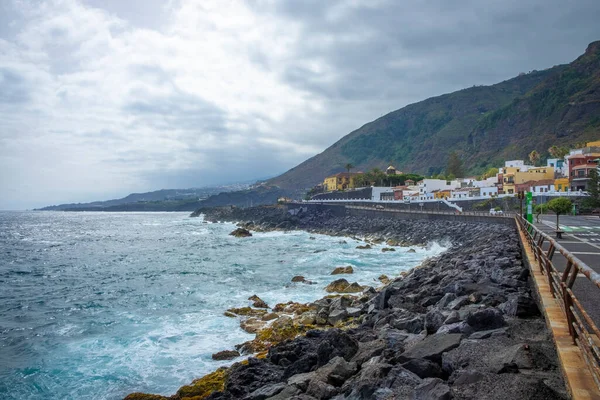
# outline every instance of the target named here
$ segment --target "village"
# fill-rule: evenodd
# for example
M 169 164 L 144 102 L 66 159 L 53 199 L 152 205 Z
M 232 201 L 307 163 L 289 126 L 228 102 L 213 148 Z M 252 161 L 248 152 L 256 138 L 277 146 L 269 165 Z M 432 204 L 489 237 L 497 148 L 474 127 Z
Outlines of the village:
M 540 166 L 528 164 L 523 160 L 506 161 L 493 176 L 469 177 L 464 178 L 452 177 L 443 179 L 439 177 L 423 178 L 418 180 L 410 179 L 417 175 L 401 172 L 392 165 L 380 173 L 381 179 L 371 180 L 374 173 L 352 172 L 342 172 L 326 177 L 316 190 L 317 194 L 311 196 L 311 201 L 348 201 L 405 202 L 403 203 L 441 201 L 450 205 L 449 201 L 474 200 L 507 197 L 513 197 L 519 193 L 530 192 L 535 196 L 543 195 L 550 196 L 587 196 L 590 180 L 596 175 L 593 171 L 600 172 L 600 141 L 587 142 L 578 148 L 563 151 L 565 155 L 560 158 L 547 158 L 546 165 Z M 389 186 L 380 185 L 383 181 L 390 182 Z M 393 185 L 394 181 L 400 184 Z

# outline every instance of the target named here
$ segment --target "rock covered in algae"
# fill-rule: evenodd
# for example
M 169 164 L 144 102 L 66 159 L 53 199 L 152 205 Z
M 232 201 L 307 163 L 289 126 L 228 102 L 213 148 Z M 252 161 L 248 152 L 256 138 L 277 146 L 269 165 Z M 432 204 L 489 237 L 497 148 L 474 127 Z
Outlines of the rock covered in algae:
M 235 237 L 241 238 L 242 237 L 250 237 L 253 235 L 247 229 L 243 228 L 238 228 L 233 231 L 229 234 Z
M 168 400 L 168 398 L 163 396 L 151 394 L 142 393 L 136 392 L 137 393 L 132 393 L 125 397 L 124 400 Z
M 233 350 L 225 350 L 212 354 L 212 359 L 215 360 L 230 360 L 240 356 L 240 352 Z
M 261 317 L 269 312 L 263 309 L 256 309 L 249 307 L 242 307 L 240 308 L 231 308 L 227 310 L 224 314 L 225 316 L 232 317 L 236 316 Z
M 348 266 L 344 267 L 337 267 L 332 271 L 331 275 L 346 274 L 352 274 L 354 271 L 352 266 Z
M 269 308 L 269 307 L 265 301 L 264 301 L 256 295 L 254 295 L 250 297 L 249 296 L 248 300 L 253 301 L 253 307 L 258 308 Z
M 329 293 L 354 293 L 361 292 L 365 289 L 356 282 L 350 284 L 347 280 L 342 278 L 334 281 L 329 284 L 325 289 Z
M 219 368 L 219 369 L 201 378 L 195 380 L 189 385 L 184 386 L 179 389 L 176 394 L 177 398 L 183 400 L 187 399 L 200 400 L 204 399 L 212 393 L 216 391 L 223 391 L 225 387 L 225 383 L 227 378 L 228 372 L 228 368 Z

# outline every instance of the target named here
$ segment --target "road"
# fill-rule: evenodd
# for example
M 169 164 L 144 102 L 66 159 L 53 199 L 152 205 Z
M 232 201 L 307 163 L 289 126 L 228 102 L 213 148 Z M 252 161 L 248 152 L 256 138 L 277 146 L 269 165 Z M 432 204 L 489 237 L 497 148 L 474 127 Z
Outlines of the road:
M 552 215 L 542 217 L 540 223 L 536 223 L 536 227 L 546 233 L 596 272 L 600 273 L 600 216 L 560 216 L 560 229 L 564 232 L 561 239 L 556 239 L 556 217 Z M 573 287 L 573 291 L 597 326 L 600 327 L 600 288 L 596 287 L 589 279 L 580 273 Z M 560 253 L 556 252 L 552 261 L 558 271 L 563 271 L 566 265 L 566 260 Z M 547 243 L 544 249 L 548 248 Z

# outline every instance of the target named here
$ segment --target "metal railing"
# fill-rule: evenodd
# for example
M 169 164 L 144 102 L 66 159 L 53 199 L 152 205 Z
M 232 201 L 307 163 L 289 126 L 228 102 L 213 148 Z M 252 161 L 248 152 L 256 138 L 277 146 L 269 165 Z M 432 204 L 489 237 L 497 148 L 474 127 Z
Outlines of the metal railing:
M 575 345 L 579 347 L 597 385 L 600 389 L 600 350 L 598 346 L 600 337 L 600 331 L 594 322 L 573 292 L 573 287 L 578 277 L 585 276 L 594 285 L 593 289 L 600 288 L 600 275 L 549 236 L 541 231 L 518 214 L 516 218 L 518 227 L 525 235 L 529 245 L 540 268 L 541 273 L 547 278 L 551 293 L 561 308 L 567 319 L 569 331 Z M 558 270 L 552 260 L 557 252 L 566 259 L 566 266 L 562 272 Z M 544 245 L 549 246 L 545 251 Z

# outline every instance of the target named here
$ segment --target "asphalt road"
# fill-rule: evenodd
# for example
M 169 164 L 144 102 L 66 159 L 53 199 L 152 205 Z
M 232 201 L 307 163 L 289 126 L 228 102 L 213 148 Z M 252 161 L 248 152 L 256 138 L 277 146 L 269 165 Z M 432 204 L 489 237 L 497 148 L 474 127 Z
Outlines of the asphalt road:
M 560 216 L 560 229 L 564 232 L 561 239 L 556 239 L 556 215 L 542 216 L 540 223 L 536 223 L 537 227 L 555 240 L 575 256 L 595 271 L 600 273 L 600 216 Z M 600 328 L 600 288 L 596 286 L 584 275 L 580 274 L 573 287 L 574 293 L 595 323 Z M 560 253 L 556 252 L 552 260 L 557 270 L 563 271 L 568 261 Z M 547 243 L 544 249 L 548 248 Z

